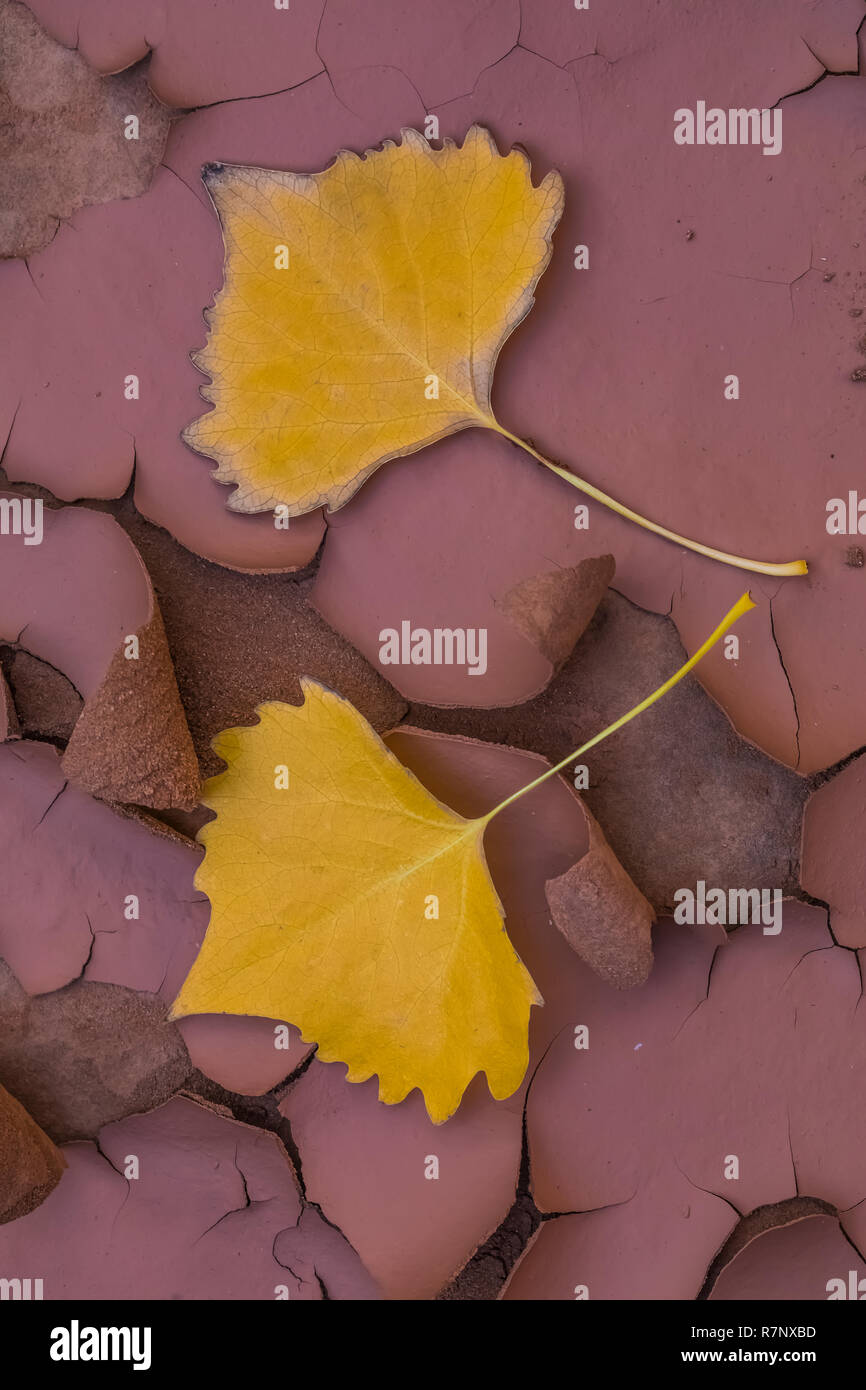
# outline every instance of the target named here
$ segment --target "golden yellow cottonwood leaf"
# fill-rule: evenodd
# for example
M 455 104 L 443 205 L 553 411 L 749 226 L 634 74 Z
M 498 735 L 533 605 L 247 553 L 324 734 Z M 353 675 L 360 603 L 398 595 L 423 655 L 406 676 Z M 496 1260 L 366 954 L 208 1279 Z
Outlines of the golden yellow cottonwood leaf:
M 419 1086 L 434 1123 L 449 1118 L 474 1074 L 483 1069 L 493 1096 L 500 1100 L 518 1089 L 528 1064 L 528 1021 L 531 1004 L 543 1002 L 505 932 L 502 908 L 487 868 L 482 843 L 484 820 L 467 821 L 437 801 L 390 752 L 352 704 L 307 678 L 303 681 L 304 705 L 263 704 L 258 726 L 225 730 L 213 744 L 228 769 L 206 784 L 203 800 L 218 816 L 198 833 L 206 852 L 195 882 L 211 901 L 212 913 L 204 944 L 173 1008 L 172 1017 L 219 1011 L 287 1019 L 318 1045 L 319 1059 L 346 1062 L 351 1082 L 379 1073 L 379 1099 L 392 1104 Z
M 350 703 L 308 678 L 302 679 L 303 705 L 263 704 L 258 725 L 227 730 L 213 742 L 228 768 L 205 785 L 203 800 L 218 816 L 198 833 L 206 852 L 195 883 L 210 898 L 212 913 L 204 944 L 172 1009 L 172 1017 L 218 1012 L 281 1018 L 298 1026 L 307 1041 L 318 1043 L 320 1059 L 347 1063 L 349 1080 L 359 1082 L 378 1072 L 380 1100 L 394 1104 L 418 1086 L 435 1123 L 449 1118 L 474 1074 L 484 1070 L 493 1096 L 501 1100 L 518 1088 L 527 1067 L 529 1010 L 540 997 L 504 931 L 502 908 L 486 867 L 482 839 L 491 820 L 653 705 L 688 674 L 738 619 L 755 605 L 745 592 L 699 649 L 663 685 L 591 739 L 477 819 L 466 820 L 436 800 L 394 756 Z
M 304 175 L 237 166 L 211 165 L 204 177 L 220 218 L 226 247 L 225 284 L 210 315 L 209 344 L 192 359 L 213 381 L 202 393 L 216 408 L 190 424 L 183 436 L 192 447 L 217 461 L 219 481 L 238 484 L 228 506 L 252 513 L 283 504 L 293 516 L 323 505 L 340 508 L 380 464 L 470 425 L 496 426 L 489 407 L 493 370 L 501 345 L 533 304 L 533 290 L 551 255 L 551 236 L 564 206 L 562 179 L 553 171 L 534 189 L 526 156 L 517 150 L 501 157 L 488 131 L 474 125 L 460 147 L 449 141 L 437 151 L 414 129 L 361 157 L 344 149 L 325 172 Z

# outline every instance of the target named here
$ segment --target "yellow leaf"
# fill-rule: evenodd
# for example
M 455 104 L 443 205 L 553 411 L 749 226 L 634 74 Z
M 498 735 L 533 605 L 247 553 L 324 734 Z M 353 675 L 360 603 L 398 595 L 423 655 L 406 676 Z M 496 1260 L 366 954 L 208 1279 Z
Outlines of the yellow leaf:
M 448 140 L 437 151 L 414 129 L 361 157 L 344 149 L 323 173 L 300 175 L 239 166 L 211 166 L 204 177 L 221 220 L 226 248 L 225 285 L 210 316 L 210 342 L 193 360 L 213 381 L 202 393 L 216 408 L 189 425 L 183 437 L 194 449 L 218 461 L 217 479 L 238 485 L 228 505 L 239 512 L 259 512 L 283 503 L 296 516 L 323 504 L 340 508 L 380 464 L 470 425 L 496 427 L 489 404 L 494 365 L 502 344 L 532 306 L 534 286 L 551 256 L 551 235 L 561 214 L 564 196 L 561 177 L 553 171 L 534 189 L 526 156 L 517 150 L 501 157 L 488 131 L 474 125 L 460 148 Z
M 437 151 L 414 129 L 361 157 L 344 149 L 325 172 L 302 175 L 241 166 L 209 165 L 204 177 L 222 224 L 226 251 L 225 284 L 209 317 L 209 344 L 192 359 L 212 381 L 201 393 L 215 408 L 189 425 L 182 436 L 191 447 L 217 461 L 216 479 L 235 487 L 227 506 L 240 512 L 260 512 L 283 504 L 291 516 L 322 506 L 339 509 L 378 466 L 470 425 L 491 429 L 599 503 L 669 541 L 738 568 L 779 576 L 807 573 L 805 561 L 776 563 L 742 558 L 687 538 L 638 513 L 543 454 L 496 421 L 489 399 L 499 348 L 534 303 L 534 287 L 550 259 L 552 234 L 564 206 L 563 180 L 554 170 L 534 189 L 526 156 L 516 149 L 501 157 L 488 131 L 473 125 L 460 148 L 447 139 Z
M 263 704 L 258 726 L 226 730 L 213 743 L 228 769 L 205 784 L 203 802 L 218 815 L 198 832 L 206 854 L 194 882 L 211 899 L 211 919 L 202 948 L 172 1009 L 171 1017 L 216 1012 L 265 1016 L 295 1023 L 323 1061 L 344 1061 L 349 1081 L 361 1082 L 378 1072 L 380 1100 L 395 1104 L 418 1086 L 435 1124 L 450 1117 L 473 1075 L 484 1070 L 493 1098 L 503 1099 L 519 1087 L 527 1067 L 529 1007 L 543 1002 L 504 931 L 502 908 L 486 867 L 482 838 L 489 821 L 659 700 L 691 671 L 739 618 L 755 606 L 746 592 L 684 666 L 650 695 L 592 739 L 478 819 L 466 820 L 436 800 L 396 758 L 352 705 L 311 679 L 302 679 L 304 705 Z
M 455 1110 L 470 1079 L 483 1069 L 493 1097 L 503 1099 L 519 1087 L 528 1063 L 528 1020 L 531 1005 L 542 1001 L 504 930 L 502 909 L 486 865 L 482 842 L 486 820 L 466 820 L 438 802 L 394 756 L 350 703 L 307 678 L 303 706 L 264 703 L 258 726 L 227 730 L 213 744 L 229 768 L 206 784 L 203 800 L 218 816 L 198 833 L 207 850 L 195 883 L 211 900 L 212 916 L 204 944 L 173 1008 L 172 1017 L 221 1011 L 286 1019 L 317 1045 L 321 1060 L 346 1062 L 351 1082 L 378 1072 L 380 1100 L 397 1103 L 415 1086 L 423 1092 L 431 1120 L 442 1123 Z

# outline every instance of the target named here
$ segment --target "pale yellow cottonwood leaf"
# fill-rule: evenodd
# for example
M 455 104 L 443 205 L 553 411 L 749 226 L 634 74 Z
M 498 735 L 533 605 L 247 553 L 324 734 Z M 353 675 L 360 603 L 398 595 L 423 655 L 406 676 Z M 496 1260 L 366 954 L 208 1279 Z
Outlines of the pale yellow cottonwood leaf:
M 742 558 L 681 535 L 631 509 L 499 424 L 489 398 L 499 348 L 534 303 L 534 289 L 551 256 L 552 236 L 565 202 L 562 179 L 553 170 L 534 188 L 527 157 L 517 149 L 502 157 L 488 131 L 473 125 L 461 147 L 446 139 L 437 151 L 414 129 L 361 157 L 344 149 L 324 172 L 306 175 L 219 164 L 207 165 L 203 175 L 223 227 L 226 280 L 209 317 L 210 340 L 192 359 L 211 380 L 200 392 L 215 408 L 188 425 L 182 437 L 193 448 L 218 462 L 213 477 L 234 488 L 226 505 L 248 514 L 284 505 L 291 517 L 324 505 L 334 510 L 345 504 L 376 467 L 470 425 L 493 430 L 591 498 L 667 540 L 735 567 L 772 575 L 806 574 L 805 561 L 776 563 Z
M 502 908 L 488 871 L 482 844 L 485 820 L 468 821 L 437 801 L 394 756 L 350 703 L 311 680 L 304 679 L 304 705 L 263 704 L 258 726 L 225 730 L 213 744 L 228 770 L 207 782 L 202 800 L 218 815 L 198 833 L 206 852 L 195 883 L 211 900 L 212 916 L 202 949 L 173 1008 L 172 1017 L 220 1011 L 287 1019 L 318 1046 L 319 1059 L 347 1063 L 349 1080 L 359 1082 L 378 1072 L 380 1100 L 395 1104 L 418 1086 L 434 1123 L 449 1118 L 474 1074 L 484 1070 L 493 1097 L 503 1099 L 518 1089 L 527 1067 L 529 1007 L 543 1002 L 505 932 Z M 288 768 L 288 787 L 278 788 L 280 768 Z
M 470 425 L 497 428 L 490 406 L 491 382 L 500 346 L 533 305 L 533 289 L 551 257 L 551 236 L 562 212 L 564 193 L 560 174 L 551 171 L 535 189 L 526 156 L 517 149 L 502 157 L 488 131 L 473 125 L 460 147 L 447 139 L 438 151 L 413 129 L 361 157 L 344 149 L 327 170 L 309 176 L 225 164 L 208 166 L 204 178 L 222 223 L 226 252 L 225 283 L 210 314 L 209 344 L 192 359 L 212 380 L 201 392 L 216 407 L 185 429 L 185 442 L 218 462 L 215 478 L 238 487 L 227 504 L 236 511 L 257 512 L 282 504 L 295 516 L 323 504 L 339 509 L 378 466 Z

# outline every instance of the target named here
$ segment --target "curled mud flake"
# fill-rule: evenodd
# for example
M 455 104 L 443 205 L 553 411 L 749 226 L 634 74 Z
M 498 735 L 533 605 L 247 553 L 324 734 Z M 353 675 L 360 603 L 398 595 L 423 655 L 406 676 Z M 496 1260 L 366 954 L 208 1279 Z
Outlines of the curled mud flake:
M 60 222 L 84 205 L 137 196 L 147 189 L 165 147 L 172 113 L 148 91 L 145 71 L 140 67 L 126 74 L 101 79 L 90 69 L 81 54 L 60 46 L 44 32 L 25 6 L 10 0 L 0 0 L 0 256 L 26 257 L 51 242 Z
M 329 532 L 311 598 L 326 621 L 350 640 L 407 699 L 438 706 L 507 707 L 527 701 L 543 690 L 591 617 L 585 615 L 604 595 L 605 544 L 576 526 L 556 481 L 494 437 L 476 431 L 444 440 L 431 449 L 423 465 L 411 461 L 392 463 L 371 479 L 350 506 L 329 518 Z M 419 657 L 427 634 L 431 644 L 430 661 L 412 661 L 411 631 L 417 632 Z M 455 632 L 456 650 L 443 646 L 437 661 L 436 633 Z M 389 629 L 401 639 L 399 651 L 385 645 Z M 460 508 L 441 506 L 442 497 L 461 496 Z M 410 641 L 402 643 L 403 621 L 409 621 Z M 403 519 L 399 528 L 387 522 L 395 514 Z M 484 661 L 478 661 L 478 645 L 484 640 Z M 464 641 L 473 651 L 460 652 Z
M 165 1023 L 165 1007 L 154 998 L 113 985 L 77 982 L 61 990 L 28 1000 L 7 968 L 0 966 L 0 1073 L 35 1119 L 56 1142 L 93 1137 L 104 1123 L 160 1105 L 185 1083 L 191 1066 L 175 1026 Z
M 129 636 L 113 656 L 102 683 L 86 703 L 63 755 L 63 770 L 89 792 L 107 801 L 130 802 L 153 808 L 169 807 L 191 810 L 198 802 L 199 774 L 160 615 L 155 608 L 148 623 L 133 634 L 138 657 L 131 660 Z
M 582 953 L 562 925 L 552 930 L 550 885 L 560 885 L 563 901 L 561 915 L 586 952 L 612 973 L 631 978 L 652 961 L 645 951 L 652 911 L 606 844 L 601 829 L 565 778 L 553 777 L 494 817 L 486 829 L 484 843 L 488 865 L 504 908 L 508 933 L 544 998 L 545 1008 L 531 1012 L 530 1075 L 537 1047 L 544 1048 L 588 976 L 578 957 Z M 441 735 L 404 725 L 388 736 L 387 744 L 438 798 L 467 817 L 482 814 L 549 769 L 551 763 L 539 755 L 463 737 Z M 610 954 L 597 943 L 584 911 L 576 912 L 574 878 L 601 917 L 608 923 L 627 905 L 629 920 L 618 940 L 626 953 L 618 970 Z
M 615 563 L 611 555 L 581 560 L 576 566 L 540 573 L 520 582 L 507 592 L 497 605 L 551 664 L 551 676 L 561 668 L 590 622 L 614 575 Z
M 330 627 L 309 603 L 310 579 L 289 576 L 243 573 L 198 559 L 164 530 L 144 521 L 133 508 L 124 503 L 121 518 L 141 554 L 156 587 L 183 702 L 196 753 L 204 776 L 213 775 L 224 767 L 211 744 L 223 728 L 256 723 L 256 708 L 265 698 L 300 704 L 300 676 L 310 674 L 349 698 L 378 732 L 391 728 L 405 715 L 405 702 L 353 646 Z
M 578 956 L 600 977 L 616 988 L 625 989 L 644 983 L 652 968 L 651 926 L 655 919 L 654 909 L 629 877 L 613 853 L 594 817 L 586 810 L 589 838 L 588 853 L 561 876 L 544 886 L 554 922 Z
M 0 1085 L 0 1225 L 22 1216 L 35 1209 L 56 1186 L 66 1165 L 62 1155 L 17 1100 Z
M 726 715 L 695 680 L 683 682 L 653 709 L 582 758 L 587 780 L 576 784 L 626 872 L 658 912 L 674 910 L 676 889 L 702 878 L 725 886 L 776 885 L 793 894 L 799 885 L 791 851 L 797 845 L 808 786 L 805 780 L 738 737 Z M 665 679 L 686 656 L 671 620 L 643 611 L 611 589 L 569 661 L 543 694 L 515 709 L 449 711 L 414 706 L 409 715 L 414 724 L 536 750 L 554 762 Z M 737 630 L 743 662 L 755 630 L 762 637 L 766 605 L 760 605 Z M 779 664 L 774 646 L 770 646 L 767 659 Z M 716 647 L 695 670 L 715 659 Z
M 30 703 L 31 723 L 46 735 L 69 739 L 61 764 L 68 778 L 107 801 L 138 803 L 150 807 L 194 807 L 198 798 L 198 769 L 150 579 L 137 551 L 113 518 L 81 508 L 48 510 L 39 499 L 5 492 L 10 531 L 0 551 L 0 637 L 18 649 L 10 679 L 22 688 L 21 714 Z M 35 665 L 33 657 L 59 672 L 55 680 Z M 76 696 L 84 703 L 70 731 Z

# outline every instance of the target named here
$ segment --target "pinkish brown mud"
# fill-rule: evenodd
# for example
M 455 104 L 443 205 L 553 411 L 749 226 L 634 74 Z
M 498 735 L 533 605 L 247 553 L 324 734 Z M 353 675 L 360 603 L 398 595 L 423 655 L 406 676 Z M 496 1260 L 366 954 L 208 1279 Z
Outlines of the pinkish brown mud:
M 373 22 L 353 0 L 292 0 L 291 9 L 139 0 L 0 0 L 0 294 L 3 304 L 0 422 L 0 1267 L 43 1270 L 46 1299 L 193 1299 L 484 1300 L 705 1300 L 825 1299 L 833 1280 L 866 1260 L 865 1119 L 851 1092 L 866 1080 L 864 824 L 866 820 L 866 488 L 862 476 L 866 294 L 866 32 L 862 0 L 731 0 L 725 7 L 609 0 L 584 12 L 555 0 L 379 0 Z M 502 424 L 646 516 L 718 548 L 771 561 L 806 558 L 808 577 L 779 579 L 733 570 L 661 540 L 588 499 L 499 437 L 470 430 L 382 468 L 346 507 L 276 528 L 270 516 L 242 516 L 179 434 L 204 408 L 190 356 L 206 339 L 205 311 L 222 284 L 223 240 L 199 173 L 211 160 L 313 173 L 344 147 L 360 152 L 434 116 L 440 137 L 460 139 L 475 121 L 565 179 L 566 207 L 533 310 L 500 354 L 493 399 Z M 484 843 L 510 936 L 545 1001 L 532 1011 L 529 1068 L 518 1092 L 498 1103 L 477 1075 L 453 1119 L 435 1128 L 417 1091 L 393 1108 L 379 1104 L 375 1078 L 355 1086 L 286 1020 L 216 1014 L 169 1022 L 167 1012 L 208 931 L 209 903 L 196 889 L 201 780 L 221 770 L 210 740 L 273 699 L 298 703 L 304 674 L 341 691 L 434 794 L 463 815 L 481 815 L 633 706 L 677 669 L 747 585 L 758 605 L 685 683 L 627 728 L 495 819 Z M 674 111 L 700 102 L 781 112 L 781 149 L 675 143 Z M 485 631 L 486 668 L 385 663 L 381 633 L 402 626 Z M 686 910 L 715 889 L 727 908 L 720 922 Z

